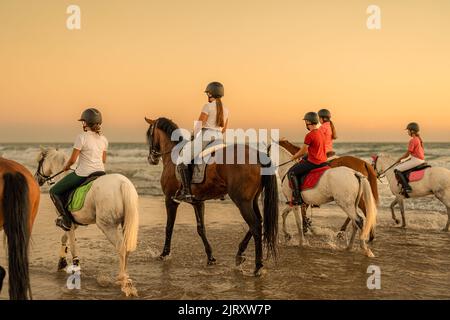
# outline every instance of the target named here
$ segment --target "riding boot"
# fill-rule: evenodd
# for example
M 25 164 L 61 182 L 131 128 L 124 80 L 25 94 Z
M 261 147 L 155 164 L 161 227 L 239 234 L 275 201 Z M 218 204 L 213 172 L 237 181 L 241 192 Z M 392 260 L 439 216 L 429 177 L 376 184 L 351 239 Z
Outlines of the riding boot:
M 56 225 L 61 228 L 65 231 L 70 231 L 72 223 L 70 216 L 70 214 L 65 207 L 62 200 L 58 195 L 52 194 L 51 193 L 51 198 L 59 214 L 59 215 L 55 221 Z
M 177 170 L 180 175 L 182 186 L 181 188 L 176 194 L 173 198 L 174 201 L 179 202 L 183 201 L 192 203 L 194 199 L 194 197 L 191 193 L 191 172 L 189 166 L 183 163 L 182 163 L 178 165 L 177 166 Z
M 405 197 L 409 197 L 408 193 L 412 192 L 412 189 L 408 182 L 406 178 L 401 171 L 397 170 L 394 170 L 394 172 L 399 182 L 401 183 L 402 187 L 403 194 Z
M 292 191 L 292 198 L 291 205 L 301 205 L 303 202 L 301 197 L 301 193 L 299 183 L 297 177 L 294 172 L 289 172 L 288 174 L 288 178 L 290 182 Z

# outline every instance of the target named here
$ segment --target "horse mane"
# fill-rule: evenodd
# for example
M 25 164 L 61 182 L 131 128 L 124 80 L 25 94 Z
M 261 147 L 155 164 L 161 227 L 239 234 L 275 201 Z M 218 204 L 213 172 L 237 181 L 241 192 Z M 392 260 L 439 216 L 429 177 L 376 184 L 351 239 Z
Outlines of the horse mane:
M 172 120 L 164 117 L 163 117 L 156 119 L 157 128 L 161 130 L 166 133 L 168 137 L 171 137 L 173 132 L 179 128 Z M 150 137 L 151 133 L 151 126 L 147 131 L 147 141 Z
M 279 145 L 286 149 L 288 151 L 292 154 L 295 154 L 299 149 L 300 151 L 300 147 L 297 146 L 287 140 L 280 140 L 279 143 Z

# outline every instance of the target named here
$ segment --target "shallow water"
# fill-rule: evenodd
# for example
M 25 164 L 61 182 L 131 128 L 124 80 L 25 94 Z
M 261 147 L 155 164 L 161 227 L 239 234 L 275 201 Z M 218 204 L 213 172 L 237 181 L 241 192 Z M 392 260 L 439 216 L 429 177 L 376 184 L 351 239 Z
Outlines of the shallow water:
M 165 215 L 161 199 L 154 197 L 141 199 L 141 223 L 138 250 L 130 255 L 129 272 L 139 292 L 139 299 L 426 299 L 450 299 L 450 234 L 439 231 L 445 224 L 447 217 L 439 213 L 408 212 L 407 217 L 410 227 L 405 230 L 393 226 L 388 211 L 380 212 L 376 240 L 371 248 L 377 257 L 371 259 L 364 256 L 356 244 L 352 252 L 345 251 L 343 243 L 337 240 L 336 232 L 346 216 L 334 206 L 327 206 L 312 213 L 315 235 L 307 234 L 309 246 L 298 248 L 294 219 L 291 215 L 288 219 L 289 230 L 294 238 L 287 243 L 280 243 L 277 263 L 272 260 L 266 262 L 266 274 L 260 278 L 253 277 L 254 258 L 253 241 L 250 242 L 246 261 L 241 269 L 234 267 L 234 258 L 239 242 L 247 230 L 236 208 L 230 204 L 218 202 L 207 203 L 207 233 L 218 263 L 214 266 L 206 266 L 206 258 L 202 243 L 196 231 L 194 214 L 188 206 L 181 207 L 174 232 L 171 259 L 163 262 L 156 259 L 163 245 Z M 118 267 L 118 260 L 111 245 L 96 227 L 80 228 L 78 235 L 82 265 L 81 290 L 69 290 L 64 286 L 68 275 L 63 272 L 56 272 L 58 245 L 60 234 L 52 224 L 53 214 L 45 198 L 44 208 L 37 222 L 33 237 L 31 266 L 32 286 L 35 299 L 124 299 L 114 280 Z M 366 283 L 369 276 L 366 269 L 370 265 L 380 266 L 381 272 L 381 290 L 368 290 Z M 0 256 L 0 264 L 5 264 L 4 256 Z M 5 290 L 0 297 L 6 298 Z

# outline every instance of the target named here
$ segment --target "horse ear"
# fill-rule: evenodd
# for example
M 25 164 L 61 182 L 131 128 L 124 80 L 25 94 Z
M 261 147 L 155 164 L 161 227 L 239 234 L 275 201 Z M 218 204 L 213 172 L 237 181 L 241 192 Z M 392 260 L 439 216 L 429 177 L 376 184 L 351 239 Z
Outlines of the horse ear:
M 154 122 L 154 121 L 146 117 L 145 116 L 145 120 L 148 124 L 152 125 Z
M 374 154 L 374 155 L 371 156 L 372 160 L 375 161 L 377 160 L 378 156 Z

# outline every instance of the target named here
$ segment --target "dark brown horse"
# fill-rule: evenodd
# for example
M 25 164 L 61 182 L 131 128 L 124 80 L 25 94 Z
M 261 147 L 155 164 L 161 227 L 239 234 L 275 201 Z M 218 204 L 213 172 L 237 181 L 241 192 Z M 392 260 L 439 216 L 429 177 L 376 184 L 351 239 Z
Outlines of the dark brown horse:
M 244 253 L 250 240 L 253 236 L 255 243 L 255 276 L 261 275 L 263 265 L 263 240 L 269 254 L 275 256 L 276 252 L 278 225 L 278 197 L 277 182 L 275 174 L 269 175 L 261 175 L 262 163 L 250 164 L 248 160 L 255 150 L 245 146 L 245 164 L 238 164 L 236 157 L 238 152 L 234 145 L 229 148 L 235 148 L 233 161 L 226 161 L 227 152 L 224 150 L 224 164 L 214 163 L 207 165 L 206 176 L 204 183 L 192 185 L 192 192 L 196 200 L 192 205 L 194 209 L 197 222 L 197 231 L 203 242 L 208 260 L 208 265 L 215 264 L 215 259 L 210 245 L 207 239 L 204 222 L 204 200 L 217 199 L 227 194 L 239 209 L 242 216 L 248 225 L 249 230 L 240 244 L 236 257 L 236 265 L 240 265 L 245 260 Z M 171 141 L 172 133 L 179 127 L 168 118 L 160 118 L 153 120 L 144 118 L 150 126 L 147 132 L 149 148 L 148 162 L 152 165 L 157 165 L 162 157 L 163 171 L 161 177 L 161 184 L 165 199 L 167 214 L 166 235 L 164 248 L 160 257 L 163 259 L 170 254 L 172 233 L 176 217 L 178 205 L 172 198 L 180 187 L 180 183 L 175 176 L 176 167 L 171 157 L 172 149 L 177 145 L 178 141 Z M 258 198 L 264 190 L 264 206 L 262 217 L 258 204 Z
M 31 292 L 28 267 L 28 247 L 32 226 L 38 210 L 40 198 L 40 192 L 39 187 L 32 175 L 25 167 L 13 161 L 5 159 L 0 157 L 0 230 L 4 229 L 7 238 L 8 248 L 9 294 L 11 300 L 23 300 L 31 298 Z M 0 290 L 1 290 L 3 278 L 5 274 L 4 269 L 0 267 Z
M 379 201 L 379 196 L 377 184 L 377 175 L 375 171 L 371 165 L 365 161 L 361 159 L 355 157 L 349 156 L 344 156 L 337 158 L 330 161 L 330 165 L 332 168 L 337 167 L 344 166 L 352 169 L 361 173 L 367 177 L 376 203 L 380 202 Z M 290 153 L 295 154 L 301 148 L 284 139 L 279 141 L 280 146 L 281 146 L 288 150 Z M 360 200 L 359 207 L 365 215 L 366 211 L 363 199 Z M 341 231 L 345 231 L 350 220 L 348 217 L 341 228 Z M 306 211 L 307 207 L 302 206 L 302 214 L 305 219 L 306 217 Z M 283 222 L 290 211 L 285 210 L 283 214 Z M 371 240 L 373 239 L 373 235 L 371 235 Z

